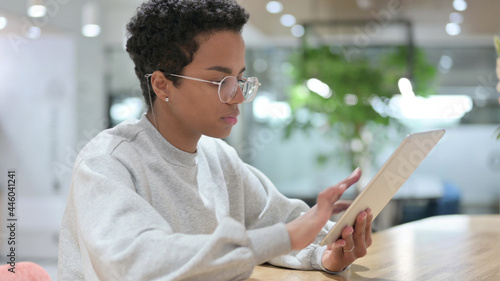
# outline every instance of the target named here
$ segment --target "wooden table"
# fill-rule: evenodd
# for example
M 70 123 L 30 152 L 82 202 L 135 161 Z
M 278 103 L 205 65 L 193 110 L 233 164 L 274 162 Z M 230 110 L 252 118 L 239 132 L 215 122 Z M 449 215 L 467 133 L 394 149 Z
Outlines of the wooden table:
M 304 271 L 284 269 L 266 265 L 256 267 L 250 279 L 251 281 L 263 280 L 427 280 L 500 280 L 500 215 L 451 215 L 433 217 L 397 226 L 377 233 L 373 235 L 374 243 L 368 250 L 368 254 L 354 262 L 349 270 L 340 275 L 331 275 L 318 271 Z

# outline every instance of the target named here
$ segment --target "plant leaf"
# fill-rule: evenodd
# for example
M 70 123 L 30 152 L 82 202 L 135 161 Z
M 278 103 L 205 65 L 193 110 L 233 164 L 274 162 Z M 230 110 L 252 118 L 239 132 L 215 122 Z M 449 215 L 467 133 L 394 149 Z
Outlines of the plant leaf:
M 496 50 L 498 56 L 500 57 L 500 41 L 499 37 L 495 35 L 494 38 L 494 43 Z

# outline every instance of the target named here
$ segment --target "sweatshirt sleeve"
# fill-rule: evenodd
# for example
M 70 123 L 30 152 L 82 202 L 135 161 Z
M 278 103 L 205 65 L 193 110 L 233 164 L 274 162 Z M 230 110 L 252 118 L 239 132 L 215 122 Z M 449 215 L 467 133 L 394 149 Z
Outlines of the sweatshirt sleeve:
M 180 279 L 199 280 L 230 280 L 247 278 L 251 273 L 255 265 L 262 263 L 276 256 L 290 252 L 290 241 L 284 224 L 280 222 L 249 230 L 242 223 L 230 218 L 223 218 L 212 234 L 190 234 L 174 233 L 168 223 L 152 206 L 136 193 L 132 176 L 122 164 L 111 156 L 87 157 L 76 166 L 67 211 L 74 219 L 73 226 L 82 262 L 81 266 L 86 280 L 176 280 Z M 71 239 L 66 236 L 60 239 Z
M 279 192 L 271 181 L 263 174 L 258 170 L 248 165 L 247 168 L 252 175 L 248 180 L 247 194 L 245 195 L 247 208 L 247 223 L 250 228 L 271 225 L 277 222 L 287 223 L 293 220 L 309 210 L 309 206 L 300 200 L 287 198 Z M 286 254 L 275 257 L 268 261 L 271 264 L 278 266 L 296 269 L 309 270 L 325 270 L 321 262 L 326 246 L 319 246 L 320 242 L 335 223 L 330 220 L 320 232 L 313 243 L 299 251 L 292 251 Z M 256 189 L 255 186 L 261 186 L 263 189 Z

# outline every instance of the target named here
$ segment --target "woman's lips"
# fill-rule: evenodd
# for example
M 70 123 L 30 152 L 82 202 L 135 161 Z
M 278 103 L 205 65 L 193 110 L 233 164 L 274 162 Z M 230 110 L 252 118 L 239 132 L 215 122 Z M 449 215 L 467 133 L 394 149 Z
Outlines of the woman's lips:
M 230 125 L 236 125 L 238 121 L 237 117 L 223 117 L 222 119 L 227 123 Z

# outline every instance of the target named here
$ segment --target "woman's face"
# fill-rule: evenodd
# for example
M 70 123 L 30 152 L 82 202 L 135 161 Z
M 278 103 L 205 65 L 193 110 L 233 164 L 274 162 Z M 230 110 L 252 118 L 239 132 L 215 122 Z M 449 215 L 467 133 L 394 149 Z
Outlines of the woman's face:
M 217 138 L 225 138 L 230 134 L 232 127 L 236 124 L 239 113 L 238 105 L 243 102 L 243 95 L 239 88 L 233 100 L 228 103 L 221 103 L 218 94 L 218 85 L 181 78 L 180 84 L 177 88 L 168 80 L 167 86 L 169 102 L 161 105 L 168 107 L 168 130 L 174 130 L 178 136 L 199 138 L 202 134 Z M 240 79 L 245 69 L 245 45 L 241 34 L 229 31 L 223 31 L 212 34 L 208 37 L 201 37 L 199 48 L 195 54 L 192 62 L 184 68 L 184 72 L 176 74 L 212 81 L 220 81 L 227 76 L 234 76 Z

